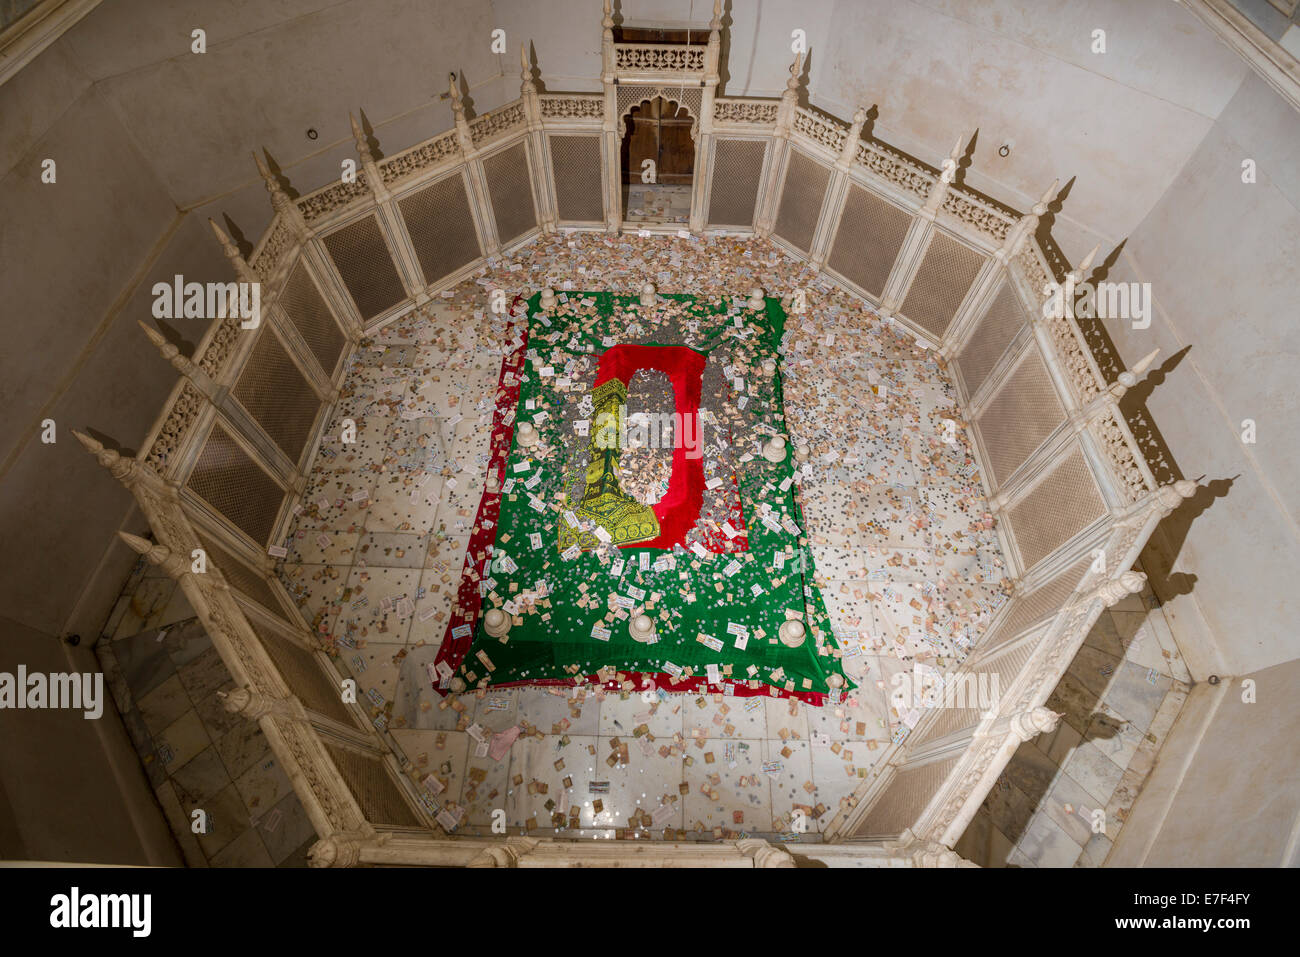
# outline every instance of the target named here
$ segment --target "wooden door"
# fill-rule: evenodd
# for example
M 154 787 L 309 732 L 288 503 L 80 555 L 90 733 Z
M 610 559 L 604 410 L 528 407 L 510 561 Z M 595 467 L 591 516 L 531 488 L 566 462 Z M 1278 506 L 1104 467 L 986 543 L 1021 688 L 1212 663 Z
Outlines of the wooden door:
M 630 184 L 641 184 L 644 159 L 654 160 L 657 184 L 690 185 L 693 177 L 694 145 L 691 130 L 694 121 L 686 110 L 657 97 L 631 109 L 622 149 L 623 181 Z

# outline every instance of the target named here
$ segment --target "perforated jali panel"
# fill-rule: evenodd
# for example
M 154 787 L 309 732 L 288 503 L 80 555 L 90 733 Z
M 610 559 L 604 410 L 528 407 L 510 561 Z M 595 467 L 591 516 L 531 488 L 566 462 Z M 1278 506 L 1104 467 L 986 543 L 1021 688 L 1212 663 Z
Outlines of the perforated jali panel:
M 549 140 L 554 176 L 558 218 L 562 221 L 579 222 L 600 222 L 604 219 L 601 162 L 601 138 L 597 135 L 550 135 Z
M 1105 513 L 1105 505 L 1094 479 L 1081 452 L 1076 449 L 1038 485 L 1008 511 L 1008 518 L 1023 565 L 1027 570 Z
M 882 793 L 855 832 L 857 837 L 893 837 L 917 822 L 917 818 L 945 780 L 958 758 L 954 756 L 933 763 L 899 771 Z
M 797 249 L 806 252 L 810 249 L 820 214 L 830 171 L 797 150 L 791 150 L 778 215 L 774 229 L 775 234 L 784 239 Z
M 291 461 L 297 463 L 301 456 L 320 408 L 320 400 L 269 326 L 264 325 L 233 390 L 236 398 Z
M 406 294 L 375 216 L 369 215 L 323 237 L 323 242 L 362 319 L 369 319 L 381 314 L 405 299 Z
M 220 424 L 214 424 L 186 484 L 188 488 L 203 499 L 255 542 L 264 547 L 268 543 L 284 494 L 276 482 L 253 461 Z
M 713 168 L 710 192 L 709 221 L 712 225 L 752 227 L 766 148 L 765 141 L 715 138 Z
M 206 554 L 210 564 L 216 567 L 232 588 L 282 619 L 284 612 L 280 603 L 276 600 L 272 588 L 264 577 L 206 536 L 196 530 L 199 542 Z
M 910 226 L 912 215 L 865 189 L 851 184 L 827 263 L 830 268 L 878 299 L 882 295 L 889 276 Z
M 976 325 L 970 337 L 957 358 L 956 364 L 969 397 L 974 397 L 982 386 L 1019 331 L 1028 323 L 1017 295 L 1009 283 L 1003 280 L 986 313 Z
M 459 270 L 481 256 L 482 252 L 470 209 L 463 173 L 456 172 L 399 201 L 399 207 L 426 282 L 432 283 Z
M 304 264 L 300 261 L 293 269 L 281 295 L 280 304 L 326 374 L 333 375 L 345 341 L 344 334 L 333 317 Z
M 1042 442 L 1064 419 L 1064 411 L 1044 365 L 1035 348 L 1030 346 L 1017 367 L 1001 386 L 976 419 L 976 424 L 987 452 L 996 486 L 1000 487 Z
M 340 685 L 337 679 L 331 678 L 311 651 L 268 629 L 253 626 L 255 632 L 286 684 L 306 708 L 340 723 L 353 727 L 359 727 L 356 717 L 342 702 Z
M 493 155 L 483 162 L 499 242 L 504 245 L 521 236 L 536 226 L 536 217 L 533 204 L 528 161 L 525 144 L 521 142 Z
M 1082 580 L 1093 560 L 1089 556 L 1031 592 L 1012 598 L 1010 609 L 981 645 L 980 651 L 996 648 L 1057 613 Z
M 983 264 L 983 258 L 980 254 L 958 242 L 938 229 L 932 231 L 930 243 L 899 311 L 902 316 L 932 335 L 940 341 Z
M 982 713 L 979 708 L 942 707 L 937 713 L 932 723 L 926 726 L 908 739 L 910 745 L 914 747 L 946 737 L 955 733 L 973 728 L 980 722 Z
M 325 740 L 324 745 L 368 822 L 374 825 L 404 826 L 415 827 L 420 826 L 420 820 L 403 799 L 396 783 L 390 775 L 382 760 L 340 747 Z

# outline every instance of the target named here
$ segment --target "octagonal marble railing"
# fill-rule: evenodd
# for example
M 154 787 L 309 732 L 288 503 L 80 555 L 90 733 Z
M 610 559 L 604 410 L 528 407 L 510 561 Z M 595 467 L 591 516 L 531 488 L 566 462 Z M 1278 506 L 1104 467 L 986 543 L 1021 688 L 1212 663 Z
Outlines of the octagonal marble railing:
M 177 577 L 240 688 L 227 706 L 259 722 L 319 833 L 315 864 L 400 863 L 790 865 L 791 855 L 762 841 L 619 848 L 511 838 L 498 842 L 447 837 L 434 821 L 436 810 L 365 710 L 340 701 L 337 673 L 274 573 L 274 554 L 303 495 L 304 477 L 335 403 L 346 359 L 362 337 L 471 275 L 489 259 L 558 229 L 616 231 L 622 228 L 618 142 L 626 110 L 650 95 L 679 99 L 695 119 L 696 159 L 689 232 L 766 236 L 887 316 L 950 366 L 1015 592 L 951 678 L 996 674 L 1003 694 L 992 711 L 948 707 L 909 714 L 891 746 L 825 833 L 824 859 L 887 866 L 956 864 L 952 847 L 1019 743 L 1055 724 L 1044 704 L 1102 608 L 1142 585 L 1131 566 L 1159 519 L 1193 491 L 1192 482 L 1160 488 L 1117 404 L 1134 374 L 1108 379 L 1071 315 L 1044 316 L 1043 300 L 1054 282 L 1085 279 L 1086 265 L 1070 271 L 1052 242 L 1035 236 L 1055 189 L 1024 215 L 955 182 L 961 145 L 936 169 L 862 134 L 865 110 L 846 123 L 798 104 L 799 57 L 779 101 L 717 97 L 720 22 L 716 11 L 707 48 L 615 45 L 606 5 L 603 94 L 539 94 L 525 57 L 519 99 L 471 120 L 452 85 L 453 128 L 391 156 L 377 157 L 366 132 L 353 121 L 360 165 L 355 176 L 292 199 L 259 158 L 275 216 L 247 258 L 213 225 L 239 280 L 261 285 L 263 322 L 244 330 L 237 319 L 216 320 L 190 358 L 148 330 L 181 377 L 137 457 L 126 459 L 86 436 L 81 441 L 135 496 L 153 528 L 155 543 L 131 538 L 131 545 Z M 206 571 L 195 572 L 196 548 L 207 555 Z

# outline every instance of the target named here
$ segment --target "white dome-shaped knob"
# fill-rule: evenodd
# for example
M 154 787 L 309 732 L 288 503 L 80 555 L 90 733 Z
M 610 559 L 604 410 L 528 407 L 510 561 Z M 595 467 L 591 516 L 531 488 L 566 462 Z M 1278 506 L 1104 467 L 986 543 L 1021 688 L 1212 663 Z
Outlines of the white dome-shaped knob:
M 755 310 L 760 310 L 765 307 L 764 292 L 762 288 L 758 287 L 751 288 L 750 296 L 746 304 L 748 308 Z
M 832 689 L 838 690 L 840 688 L 844 686 L 844 680 L 842 676 L 838 674 L 832 674 L 827 677 L 827 685 Z
M 654 285 L 650 283 L 646 283 L 642 288 L 640 295 L 640 304 L 645 307 L 649 307 L 655 305 L 656 299 L 656 289 Z
M 787 450 L 787 444 L 784 437 L 776 436 L 769 440 L 765 445 L 763 452 L 765 458 L 774 463 L 778 463 L 782 461 L 786 458 Z
M 512 623 L 510 616 L 501 609 L 493 608 L 488 611 L 484 618 L 484 632 L 492 637 L 502 637 L 509 633 Z
M 632 618 L 629 624 L 629 631 L 632 638 L 638 642 L 649 643 L 653 641 L 655 636 L 655 629 L 653 621 L 649 616 L 642 614 Z
M 557 298 L 554 289 L 547 287 L 542 290 L 539 303 L 541 309 L 548 312 L 557 306 Z
M 810 456 L 810 447 L 806 444 L 801 444 L 796 447 L 794 454 L 795 459 L 800 462 L 806 462 Z
M 451 679 L 450 684 L 450 689 L 455 693 L 460 693 L 464 692 L 466 688 L 466 684 L 462 677 L 456 676 Z
M 806 629 L 803 623 L 797 620 L 788 620 L 779 627 L 778 636 L 781 642 L 789 647 L 799 647 L 805 641 Z
M 765 358 L 762 364 L 762 370 L 765 375 L 770 377 L 775 374 L 777 368 L 777 364 L 775 360 L 771 358 Z
M 539 440 L 539 436 L 535 427 L 531 422 L 520 422 L 517 432 L 517 438 L 518 444 L 522 447 L 531 447 L 536 445 Z

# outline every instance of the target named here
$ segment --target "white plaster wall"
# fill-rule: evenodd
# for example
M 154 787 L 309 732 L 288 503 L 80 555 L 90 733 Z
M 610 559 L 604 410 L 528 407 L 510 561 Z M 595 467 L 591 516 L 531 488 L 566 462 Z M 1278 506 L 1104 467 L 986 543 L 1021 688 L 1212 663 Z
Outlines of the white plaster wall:
M 1300 352 L 1300 116 L 1253 74 L 1245 81 L 1170 188 L 1131 235 L 1109 279 L 1151 282 L 1156 307 L 1150 330 L 1134 330 L 1129 323 L 1110 321 L 1105 326 L 1128 364 L 1158 346 L 1165 360 L 1189 345 L 1191 349 L 1154 390 L 1146 404 L 1185 476 L 1210 480 L 1236 478 L 1228 492 L 1192 521 L 1176 557 L 1175 574 L 1196 576 L 1188 596 L 1208 623 L 1221 657 L 1221 674 L 1247 674 L 1300 656 L 1300 599 L 1291 581 L 1300 561 L 1300 430 L 1296 370 Z M 1241 163 L 1249 157 L 1257 162 L 1258 181 L 1249 185 L 1241 182 Z M 1257 444 L 1241 443 L 1241 422 L 1249 417 L 1257 422 Z M 1176 515 L 1169 528 L 1183 524 Z
M 451 127 L 446 76 L 455 71 L 473 109 L 484 113 L 517 95 L 517 81 L 502 83 L 499 57 L 490 52 L 490 5 L 469 0 L 433 4 L 420 0 L 281 0 L 254 2 L 115 0 L 96 9 L 0 89 L 0 279 L 5 347 L 0 359 L 0 525 L 8 557 L 0 581 L 0 599 L 14 619 L 47 633 L 96 634 L 134 557 L 114 537 L 116 529 L 144 530 L 128 496 L 82 451 L 69 430 L 93 428 L 131 451 L 142 441 L 177 376 L 144 339 L 136 320 L 151 320 L 149 288 L 178 272 L 196 280 L 229 279 L 229 268 L 205 224 L 210 215 L 251 245 L 270 220 L 270 206 L 249 151 L 265 146 L 298 192 L 306 193 L 337 178 L 341 160 L 355 155 L 347 113 L 363 110 L 385 155 Z M 58 422 L 59 441 L 51 447 L 38 442 L 39 422 L 48 415 Z M 40 161 L 49 156 L 58 162 L 58 183 L 40 184 Z M 191 30 L 207 30 L 207 54 L 191 53 Z M 203 329 L 175 326 L 191 345 L 202 339 Z
M 1300 867 L 1300 741 L 1295 732 L 1300 723 L 1300 704 L 1294 692 L 1300 680 L 1300 661 L 1293 661 L 1225 682 L 1216 688 L 1203 684 L 1194 688 L 1157 763 L 1107 861 L 1107 867 Z M 1254 703 L 1243 702 L 1244 679 L 1254 682 Z

